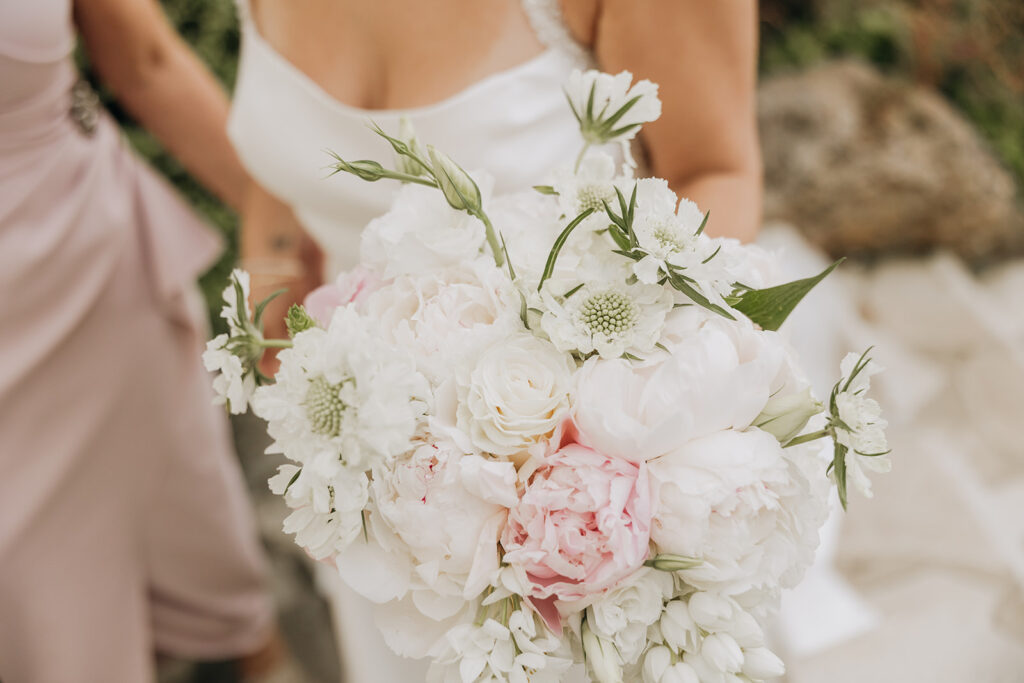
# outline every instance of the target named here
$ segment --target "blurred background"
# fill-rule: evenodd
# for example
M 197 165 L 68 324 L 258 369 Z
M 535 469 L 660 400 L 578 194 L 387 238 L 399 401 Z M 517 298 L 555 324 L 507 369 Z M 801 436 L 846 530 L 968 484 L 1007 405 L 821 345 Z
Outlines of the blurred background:
M 1024 682 L 1024 444 L 1017 433 L 1024 417 L 1024 8 L 1022 0 L 766 0 L 761 3 L 760 119 L 767 187 L 765 244 L 786 251 L 797 269 L 815 270 L 827 258 L 847 256 L 848 264 L 809 300 L 799 325 L 829 329 L 834 343 L 813 350 L 811 360 L 833 374 L 843 350 L 877 344 L 877 358 L 890 369 L 878 389 L 890 420 L 895 472 L 877 480 L 875 501 L 856 500 L 825 536 L 824 566 L 813 569 L 804 587 L 788 598 L 777 629 L 792 683 Z M 282 624 L 312 682 L 327 683 L 339 679 L 329 621 L 304 555 L 279 529 L 284 506 L 265 489 L 277 458 L 264 455 L 259 427 L 244 418 L 235 422 L 238 447 L 273 560 Z M 229 90 L 235 74 L 239 36 L 233 0 L 164 0 L 168 16 Z M 133 145 L 171 180 L 228 239 L 230 248 L 202 282 L 213 312 L 235 255 L 237 217 L 208 194 L 107 98 Z M 168 662 L 164 681 L 217 681 L 217 668 Z M 820 251 L 809 250 L 798 232 Z

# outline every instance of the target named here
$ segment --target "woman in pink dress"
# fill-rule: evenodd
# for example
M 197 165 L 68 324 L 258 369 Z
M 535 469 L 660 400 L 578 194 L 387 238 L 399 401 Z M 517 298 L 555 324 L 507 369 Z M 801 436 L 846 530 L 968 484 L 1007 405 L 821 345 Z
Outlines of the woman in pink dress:
M 0 679 L 5 683 L 132 683 L 154 679 L 154 651 L 189 659 L 239 659 L 252 663 L 267 655 L 275 634 L 261 551 L 223 415 L 213 408 L 199 354 L 204 332 L 192 282 L 217 256 L 220 245 L 162 181 L 136 160 L 120 139 L 117 128 L 79 87 L 71 58 L 75 26 L 82 33 L 91 58 L 123 103 L 202 179 L 230 203 L 239 203 L 247 181 L 223 134 L 228 105 L 222 92 L 166 24 L 156 3 L 117 0 L 0 0 Z

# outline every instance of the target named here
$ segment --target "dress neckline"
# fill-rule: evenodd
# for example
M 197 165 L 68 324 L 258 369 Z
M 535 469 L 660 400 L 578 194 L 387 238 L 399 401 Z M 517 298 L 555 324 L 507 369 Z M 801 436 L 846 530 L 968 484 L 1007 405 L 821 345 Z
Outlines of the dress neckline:
M 425 116 L 444 111 L 471 97 L 486 88 L 519 75 L 555 58 L 565 58 L 557 47 L 548 47 L 537 55 L 520 63 L 485 76 L 457 92 L 434 103 L 403 108 L 389 108 L 377 109 L 360 107 L 343 102 L 329 93 L 316 81 L 282 54 L 264 38 L 254 20 L 248 12 L 243 12 L 242 20 L 247 39 L 261 50 L 273 62 L 286 72 L 316 99 L 337 113 L 352 117 L 387 119 L 397 119 L 403 116 Z

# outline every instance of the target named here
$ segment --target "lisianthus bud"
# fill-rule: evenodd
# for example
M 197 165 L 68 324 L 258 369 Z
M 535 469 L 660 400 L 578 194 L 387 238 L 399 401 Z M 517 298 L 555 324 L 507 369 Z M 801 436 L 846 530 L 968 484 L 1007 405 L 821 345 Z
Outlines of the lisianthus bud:
M 715 633 L 705 637 L 701 647 L 701 656 L 712 666 L 719 671 L 731 673 L 739 672 L 743 666 L 744 660 L 743 651 L 731 636 L 726 633 Z
M 482 209 L 482 198 L 479 188 L 467 172 L 446 155 L 429 144 L 427 148 L 432 167 L 432 171 L 445 198 L 453 208 L 473 214 L 478 214 Z
M 310 316 L 302 305 L 296 304 L 292 304 L 287 313 L 286 321 L 286 326 L 290 337 L 294 337 L 299 333 L 317 326 L 316 321 Z
M 684 662 L 678 662 L 667 669 L 659 683 L 701 683 L 701 680 L 696 671 L 688 664 Z
M 373 182 L 388 176 L 387 170 L 378 162 L 370 160 L 360 160 L 349 162 L 335 156 L 336 161 L 334 165 L 335 170 L 339 172 L 347 172 L 356 176 L 365 181 Z
M 680 600 L 675 600 L 667 604 L 660 620 L 659 625 L 661 633 L 667 645 L 674 650 L 691 650 L 696 647 L 697 639 L 697 627 L 690 614 L 686 603 Z
M 672 653 L 666 646 L 659 645 L 650 649 L 644 657 L 642 672 L 643 683 L 661 683 L 664 674 L 671 664 Z
M 622 667 L 618 653 L 613 645 L 596 635 L 584 620 L 582 627 L 582 640 L 584 652 L 588 663 L 595 678 L 598 683 L 623 683 Z
M 424 161 L 427 157 L 420 145 L 411 122 L 406 116 L 400 118 L 398 139 L 404 142 L 410 152 Z M 413 176 L 420 176 L 429 175 L 430 171 L 416 160 L 404 154 L 395 153 L 395 167 L 398 172 Z
M 804 428 L 812 417 L 820 413 L 824 407 L 812 395 L 810 387 L 807 387 L 804 391 L 770 398 L 762 411 L 755 419 L 753 425 L 771 434 L 784 444 L 799 434 Z
M 785 666 L 781 659 L 766 647 L 744 650 L 744 662 L 742 668 L 742 673 L 750 678 L 760 680 L 774 678 L 781 676 L 785 673 Z
M 700 559 L 674 554 L 659 554 L 652 559 L 645 562 L 645 565 L 661 571 L 671 572 L 692 569 L 702 564 Z

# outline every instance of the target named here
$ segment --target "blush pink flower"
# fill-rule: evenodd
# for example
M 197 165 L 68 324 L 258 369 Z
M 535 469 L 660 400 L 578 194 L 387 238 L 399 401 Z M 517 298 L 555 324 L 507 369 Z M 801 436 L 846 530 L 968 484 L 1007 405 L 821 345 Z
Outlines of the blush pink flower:
M 607 589 L 639 568 L 647 558 L 652 514 L 652 501 L 646 466 L 607 456 L 579 444 L 568 443 L 549 456 L 544 466 L 534 473 L 517 505 L 511 508 L 502 539 L 506 562 L 523 567 L 532 583 L 531 597 L 538 601 L 581 599 Z
M 335 309 L 350 303 L 360 304 L 366 297 L 380 286 L 381 282 L 375 273 L 360 265 L 351 270 L 340 274 L 334 282 L 319 287 L 307 294 L 303 304 L 308 314 L 323 325 L 328 325 Z

